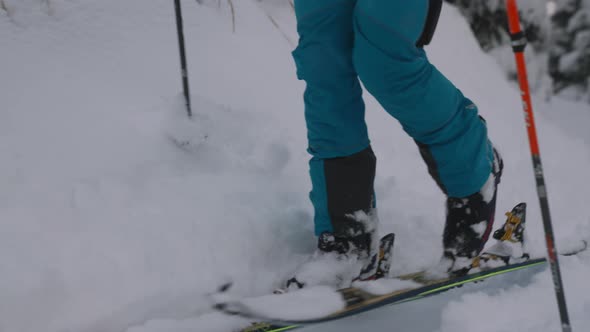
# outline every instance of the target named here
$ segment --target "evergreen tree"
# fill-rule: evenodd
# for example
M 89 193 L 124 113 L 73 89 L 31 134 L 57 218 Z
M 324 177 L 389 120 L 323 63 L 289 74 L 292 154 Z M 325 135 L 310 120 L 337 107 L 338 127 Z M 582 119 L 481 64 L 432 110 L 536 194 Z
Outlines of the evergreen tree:
M 555 0 L 556 7 L 552 17 L 548 18 L 545 6 L 547 2 L 538 0 L 520 0 L 521 10 L 521 20 L 529 42 L 538 53 L 548 54 L 548 73 L 553 83 L 553 92 L 557 94 L 569 88 L 590 93 L 589 85 L 590 69 L 590 0 Z M 507 18 L 504 0 L 445 0 L 458 7 L 467 19 L 474 34 L 483 50 L 487 52 L 498 47 L 508 45 L 510 41 L 508 33 Z

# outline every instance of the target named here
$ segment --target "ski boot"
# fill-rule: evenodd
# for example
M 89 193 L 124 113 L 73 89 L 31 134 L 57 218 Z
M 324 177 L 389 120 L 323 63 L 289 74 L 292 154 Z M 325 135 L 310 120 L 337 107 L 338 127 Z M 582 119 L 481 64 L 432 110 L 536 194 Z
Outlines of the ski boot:
M 349 236 L 344 236 L 326 232 L 319 236 L 317 249 L 310 259 L 299 267 L 293 277 L 287 280 L 285 287 L 275 290 L 275 293 L 282 293 L 311 286 L 320 285 L 331 286 L 335 288 L 349 287 L 354 280 L 372 280 L 388 274 L 391 260 L 391 249 L 393 245 L 393 233 L 378 241 L 374 230 L 367 230 L 364 223 L 359 222 L 348 232 Z M 374 216 L 368 216 L 364 219 L 376 218 Z
M 493 150 L 494 157 L 491 174 L 480 191 L 464 198 L 447 197 L 447 214 L 443 237 L 444 252 L 439 269 L 446 269 L 446 274 L 459 275 L 464 275 L 470 270 L 473 259 L 478 257 L 489 237 L 494 223 L 497 189 L 502 174 L 503 162 L 498 152 Z

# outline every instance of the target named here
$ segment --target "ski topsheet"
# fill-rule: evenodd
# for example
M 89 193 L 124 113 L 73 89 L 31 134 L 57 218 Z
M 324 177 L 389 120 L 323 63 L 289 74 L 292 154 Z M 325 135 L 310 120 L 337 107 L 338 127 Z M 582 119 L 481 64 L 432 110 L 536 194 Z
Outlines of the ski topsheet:
M 534 274 L 545 268 L 548 263 L 546 258 L 530 259 L 528 254 L 522 252 L 524 240 L 523 233 L 525 227 L 526 203 L 521 203 L 507 214 L 508 218 L 503 227 L 494 233 L 497 243 L 474 260 L 468 274 L 450 276 L 444 272 L 441 277 L 435 277 L 431 272 L 418 272 L 390 278 L 385 277 L 375 280 L 354 282 L 350 288 L 336 289 L 325 286 L 316 286 L 282 294 L 275 294 L 252 298 L 232 299 L 227 292 L 231 284 L 225 285 L 214 297 L 215 309 L 228 314 L 240 316 L 257 322 L 239 332 L 277 332 L 293 330 L 306 325 L 321 323 L 356 315 L 386 306 L 409 302 L 444 292 L 457 287 L 502 275 L 512 275 L 518 280 L 522 276 L 515 272 L 526 270 Z M 393 243 L 393 233 L 381 239 L 381 258 L 383 262 L 383 277 L 388 274 Z M 580 241 L 579 245 L 567 249 L 562 255 L 574 255 L 587 249 L 587 241 Z
M 535 258 L 516 264 L 512 264 L 458 277 L 452 277 L 429 281 L 422 283 L 414 280 L 423 281 L 424 272 L 420 272 L 399 276 L 395 278 L 387 278 L 371 281 L 355 283 L 354 287 L 335 290 L 328 287 L 314 287 L 291 293 L 276 295 L 268 295 L 255 298 L 235 300 L 219 298 L 215 308 L 226 313 L 240 316 L 257 322 L 239 332 L 278 332 L 294 330 L 308 325 L 326 322 L 363 313 L 377 308 L 409 302 L 435 295 L 468 284 L 500 276 L 514 274 L 519 271 L 530 270 L 534 274 L 546 269 L 548 261 L 544 258 Z M 581 241 L 579 246 L 561 254 L 566 255 L 574 255 L 587 249 L 587 241 Z
M 410 280 L 422 277 L 421 272 L 402 276 L 392 279 L 384 279 L 359 283 L 352 287 L 336 290 L 325 287 L 312 288 L 288 294 L 262 296 L 262 297 L 217 303 L 216 309 L 232 315 L 236 315 L 262 322 L 243 329 L 241 332 L 271 332 L 290 331 L 311 324 L 321 323 L 363 313 L 380 307 L 413 301 L 444 292 L 463 285 L 522 270 L 536 267 L 543 268 L 547 263 L 546 258 L 537 258 L 521 263 L 499 267 L 480 272 L 459 277 L 441 279 L 422 284 Z M 388 288 L 398 288 L 387 292 Z

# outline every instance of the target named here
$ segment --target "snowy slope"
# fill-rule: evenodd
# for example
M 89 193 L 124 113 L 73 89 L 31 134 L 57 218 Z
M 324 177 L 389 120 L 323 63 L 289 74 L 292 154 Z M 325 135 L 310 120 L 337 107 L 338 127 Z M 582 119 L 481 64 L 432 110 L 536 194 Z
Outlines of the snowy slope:
M 207 294 L 226 279 L 236 280 L 237 295 L 259 295 L 270 291 L 313 249 L 311 206 L 306 199 L 309 186 L 302 99 L 303 83 L 296 81 L 290 52 L 296 39 L 292 10 L 286 1 L 235 0 L 235 34 L 230 9 L 226 3 L 183 1 L 195 119 L 189 123 L 183 115 L 173 5 L 164 1 L 4 0 L 11 14 L 0 11 L 0 229 L 0 332 L 65 331 L 84 332 L 227 331 L 245 322 L 210 312 Z M 509 210 L 518 200 L 530 202 L 529 232 L 532 252 L 543 254 L 542 231 L 517 89 L 505 81 L 494 60 L 482 54 L 459 13 L 446 6 L 434 45 L 430 48 L 432 61 L 476 102 L 489 123 L 491 134 L 507 162 L 499 199 L 499 210 Z M 412 141 L 368 96 L 368 125 L 379 161 L 376 185 L 383 231 L 395 231 L 398 235 L 394 272 L 413 271 L 439 259 L 444 199 L 430 179 Z M 590 195 L 590 141 L 585 126 L 587 105 L 536 100 L 541 145 L 558 240 L 590 233 L 590 213 L 584 209 Z M 527 309 L 520 320 L 503 319 L 525 331 L 555 331 L 558 325 L 549 272 L 544 272 L 530 286 L 516 289 L 514 297 L 473 293 L 450 303 L 439 314 L 441 331 L 480 331 L 479 321 L 489 319 L 489 312 L 511 318 L 515 307 Z M 590 328 L 590 294 L 584 284 L 590 275 L 590 256 L 561 260 L 575 331 Z M 170 137 L 191 140 L 189 153 L 171 144 Z M 568 119 L 555 116 L 554 108 L 572 114 Z M 509 331 L 505 326 L 484 331 Z

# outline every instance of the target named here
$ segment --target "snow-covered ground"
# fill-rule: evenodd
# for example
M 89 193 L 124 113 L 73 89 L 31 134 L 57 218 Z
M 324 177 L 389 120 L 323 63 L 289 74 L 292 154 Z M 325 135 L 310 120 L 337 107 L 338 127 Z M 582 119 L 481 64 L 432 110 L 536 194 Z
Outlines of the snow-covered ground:
M 303 83 L 297 81 L 290 53 L 296 40 L 293 12 L 287 1 L 234 0 L 235 33 L 230 6 L 225 1 L 183 1 L 194 117 L 191 123 L 183 115 L 173 4 L 169 1 L 2 0 L 0 8 L 0 332 L 132 332 L 229 331 L 247 322 L 211 312 L 207 295 L 226 280 L 236 280 L 235 295 L 263 295 L 273 288 L 314 249 L 311 208 L 307 198 L 309 187 L 302 99 Z M 509 210 L 516 202 L 529 201 L 528 234 L 532 253 L 544 255 L 543 234 L 518 92 L 505 78 L 495 61 L 481 52 L 461 16 L 452 7 L 445 7 L 434 43 L 429 49 L 431 60 L 479 105 L 506 163 L 498 209 Z M 376 187 L 383 232 L 397 232 L 394 273 L 403 273 L 428 266 L 439 259 L 444 209 L 443 198 L 428 175 L 415 146 L 396 123 L 367 95 L 368 123 L 379 162 Z M 571 237 L 590 236 L 590 212 L 585 209 L 590 197 L 590 138 L 587 129 L 590 118 L 589 105 L 537 98 L 534 102 L 558 246 L 565 246 Z M 437 331 L 557 331 L 559 324 L 550 275 L 546 270 L 525 287 L 508 287 L 506 292 L 491 294 L 475 292 L 456 298 L 439 310 L 423 312 L 440 324 Z M 581 256 L 560 259 L 574 331 L 590 329 L 589 253 Z M 186 151 L 172 144 L 172 138 L 191 141 Z

